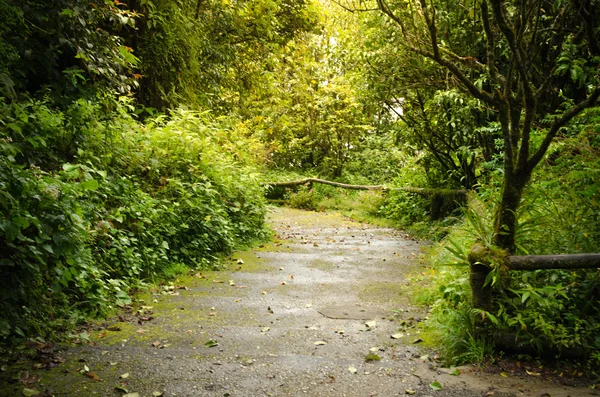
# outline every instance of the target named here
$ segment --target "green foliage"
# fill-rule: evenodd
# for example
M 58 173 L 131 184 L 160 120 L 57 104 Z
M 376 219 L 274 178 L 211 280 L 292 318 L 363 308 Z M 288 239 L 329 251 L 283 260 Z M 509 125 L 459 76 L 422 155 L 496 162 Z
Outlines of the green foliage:
M 162 110 L 184 104 L 189 106 L 200 105 L 226 112 L 245 105 L 245 98 L 256 89 L 260 90 L 261 73 L 272 63 L 273 53 L 300 32 L 313 30 L 316 26 L 316 15 L 310 2 L 304 1 L 293 1 L 255 0 L 240 2 L 222 1 L 168 0 L 157 1 L 146 0 L 132 2 L 131 6 L 140 15 L 136 30 L 129 31 L 125 36 L 128 43 L 135 48 L 140 60 L 141 86 L 136 95 L 142 104 Z
M 596 303 L 598 272 L 594 270 L 517 271 L 506 275 L 499 267 L 490 274 L 497 279 L 492 283 L 496 296 L 493 309 L 488 313 L 473 313 L 470 307 L 470 294 L 466 267 L 466 251 L 476 242 L 492 246 L 494 206 L 498 201 L 499 191 L 492 185 L 471 198 L 464 220 L 459 227 L 451 229 L 449 236 L 428 255 L 428 261 L 435 266 L 454 265 L 450 267 L 436 267 L 436 273 L 424 276 L 431 286 L 420 297 L 421 302 L 432 306 L 431 333 L 441 345 L 446 357 L 480 357 L 481 348 L 488 345 L 490 340 L 503 341 L 499 348 L 517 349 L 524 353 L 565 358 L 574 355 L 585 357 L 590 368 L 598 368 L 600 308 Z M 592 111 L 583 116 L 574 128 L 579 130 L 576 136 L 561 138 L 541 170 L 541 175 L 532 182 L 518 214 L 517 245 L 520 254 L 530 255 L 539 254 L 598 252 L 598 223 L 596 217 L 599 208 L 598 191 L 598 179 L 593 177 L 599 170 L 597 112 Z M 475 335 L 469 331 L 459 337 L 453 330 L 471 330 L 473 316 L 479 316 L 487 330 Z M 454 350 L 456 345 L 461 345 L 462 349 Z
M 297 191 L 288 193 L 287 196 L 287 203 L 293 208 L 303 209 L 315 211 L 318 209 L 318 204 L 316 195 L 313 189 L 303 186 L 301 186 Z
M 6 121 L 2 126 L 0 174 L 1 197 L 0 240 L 1 261 L 0 302 L 3 309 L 0 319 L 0 336 L 45 334 L 42 324 L 77 320 L 83 315 L 101 315 L 115 305 L 129 303 L 128 290 L 146 280 L 162 279 L 185 266 L 192 268 L 216 266 L 219 256 L 265 235 L 262 190 L 249 167 L 254 156 L 241 151 L 253 146 L 251 141 L 239 141 L 237 121 L 213 120 L 205 114 L 181 111 L 144 125 L 134 120 L 128 112 L 127 102 L 112 101 L 113 112 L 106 114 L 101 104 L 77 99 L 63 111 L 51 107 L 48 101 L 31 101 L 2 106 Z
M 65 0 L 43 1 L 32 0 L 17 2 L 2 0 L 0 6 L 3 17 L 0 23 L 0 71 L 5 95 L 14 98 L 25 93 L 32 95 L 42 90 L 50 94 L 58 101 L 71 95 L 89 95 L 92 89 L 109 89 L 125 94 L 137 85 L 131 73 L 138 60 L 124 44 L 120 32 L 133 26 L 136 15 L 110 1 L 92 2 L 88 0 L 69 1 Z

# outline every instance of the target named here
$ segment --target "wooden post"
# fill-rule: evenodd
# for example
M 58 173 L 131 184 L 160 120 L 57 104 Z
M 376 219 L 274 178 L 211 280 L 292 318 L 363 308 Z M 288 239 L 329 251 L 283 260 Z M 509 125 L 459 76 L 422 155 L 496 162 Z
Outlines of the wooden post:
M 440 219 L 441 217 L 441 213 L 444 202 L 444 197 L 440 194 L 435 194 L 431 195 L 430 211 L 430 215 L 429 217 L 431 221 L 436 221 Z

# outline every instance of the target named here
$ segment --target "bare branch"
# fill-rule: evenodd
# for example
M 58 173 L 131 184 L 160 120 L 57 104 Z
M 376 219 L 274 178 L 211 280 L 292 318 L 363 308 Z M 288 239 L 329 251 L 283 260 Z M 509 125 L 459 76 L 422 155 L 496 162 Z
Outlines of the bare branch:
M 424 18 L 430 34 L 431 46 L 435 59 L 441 59 L 438 42 L 437 32 L 437 28 L 435 22 L 435 8 L 432 7 L 432 15 L 429 15 L 428 7 L 425 0 L 420 0 L 421 7 L 423 11 Z
M 468 56 L 462 57 L 454 53 L 447 48 L 441 47 L 440 50 L 443 54 L 464 65 L 473 69 L 484 72 L 487 71 L 486 66 L 478 61 L 476 58 Z
M 441 57 L 437 58 L 432 53 L 410 46 L 407 47 L 414 52 L 431 59 L 448 70 L 458 78 L 458 79 L 469 92 L 472 95 L 476 98 L 488 104 L 497 104 L 498 102 L 494 96 L 478 88 L 457 66 L 453 63 Z
M 481 11 L 483 23 L 484 30 L 486 37 L 486 47 L 487 67 L 489 72 L 492 79 L 492 83 L 499 84 L 498 71 L 495 62 L 494 48 L 495 46 L 495 39 L 492 31 L 490 25 L 487 1 L 482 1 L 481 6 Z
M 377 4 L 378 4 L 380 10 L 387 15 L 395 22 L 399 25 L 403 34 L 405 38 L 408 38 L 407 30 L 406 29 L 403 21 L 396 14 L 392 12 L 387 3 L 385 0 L 377 0 Z
M 533 170 L 542 159 L 558 131 L 584 110 L 588 108 L 600 106 L 600 105 L 597 101 L 600 96 L 600 86 L 597 86 L 588 96 L 586 99 L 570 109 L 566 112 L 558 119 L 554 121 L 549 131 L 546 135 L 539 148 L 530 158 L 527 165 L 530 170 Z
M 332 2 L 347 11 L 352 13 L 357 12 L 366 12 L 379 11 L 379 8 L 363 8 L 351 7 L 343 4 L 339 1 L 335 0 L 332 0 Z

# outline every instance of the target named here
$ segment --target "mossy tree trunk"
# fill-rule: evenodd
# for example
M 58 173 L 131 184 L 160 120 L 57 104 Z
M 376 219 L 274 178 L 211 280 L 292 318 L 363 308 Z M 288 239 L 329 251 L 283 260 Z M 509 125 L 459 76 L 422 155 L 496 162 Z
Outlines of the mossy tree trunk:
M 494 217 L 494 245 L 505 250 L 510 253 L 514 253 L 515 251 L 517 224 L 518 221 L 517 214 L 525 187 L 531 176 L 531 172 L 522 172 L 516 175 L 511 172 L 505 172 L 503 183 L 503 189 L 500 201 Z

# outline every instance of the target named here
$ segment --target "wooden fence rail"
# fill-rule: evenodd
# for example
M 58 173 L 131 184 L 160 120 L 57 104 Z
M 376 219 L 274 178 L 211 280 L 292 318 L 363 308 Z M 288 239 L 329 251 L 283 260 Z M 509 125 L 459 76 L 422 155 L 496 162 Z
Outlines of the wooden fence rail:
M 279 188 L 291 188 L 304 185 L 310 186 L 314 183 L 324 184 L 340 188 L 355 190 L 366 190 L 387 192 L 392 191 L 403 191 L 423 196 L 430 199 L 430 220 L 436 220 L 442 218 L 442 209 L 445 199 L 456 201 L 464 201 L 469 190 L 461 189 L 439 189 L 429 188 L 407 187 L 390 188 L 383 185 L 355 185 L 342 183 L 315 178 L 305 178 L 300 180 L 280 182 L 268 182 L 261 184 L 268 189 Z
M 306 178 L 294 181 L 274 182 L 266 182 L 261 185 L 271 187 L 291 187 L 305 185 L 309 185 L 313 183 L 323 184 L 347 189 L 358 190 L 394 191 L 404 191 L 425 196 L 433 196 L 437 195 L 442 196 L 466 196 L 469 190 L 461 189 L 442 189 L 426 188 L 408 187 L 390 188 L 383 185 L 359 185 L 347 184 L 315 178 Z
M 560 269 L 596 269 L 600 268 L 600 254 L 596 253 L 589 254 L 572 254 L 550 255 L 516 256 L 508 256 L 502 261 L 508 270 L 521 271 Z M 478 309 L 487 310 L 491 309 L 492 291 L 491 286 L 484 283 L 492 269 L 490 265 L 481 259 L 490 254 L 490 251 L 480 246 L 474 246 L 469 254 L 470 274 L 470 283 L 472 291 L 473 301 L 473 306 Z

